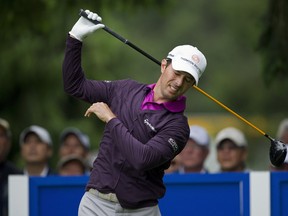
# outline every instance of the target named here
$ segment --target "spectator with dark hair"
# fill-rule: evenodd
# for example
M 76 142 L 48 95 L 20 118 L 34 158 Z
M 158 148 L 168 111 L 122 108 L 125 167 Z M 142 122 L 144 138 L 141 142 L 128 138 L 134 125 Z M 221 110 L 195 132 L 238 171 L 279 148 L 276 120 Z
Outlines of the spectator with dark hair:
M 9 175 L 18 174 L 23 174 L 21 170 L 19 169 L 13 164 L 7 160 L 7 157 L 10 151 L 11 145 L 11 132 L 9 124 L 6 120 L 0 118 L 0 192 L 1 190 L 0 199 L 0 215 L 3 216 L 8 216 L 8 177 Z
M 88 164 L 88 156 L 90 149 L 90 140 L 88 136 L 89 135 L 87 135 L 77 128 L 71 127 L 66 127 L 62 132 L 60 136 L 60 146 L 58 154 L 59 154 L 59 163 L 64 158 L 70 156 L 76 156 L 80 158 L 81 160 L 85 162 L 86 166 L 86 173 L 89 173 L 92 166 L 92 164 Z M 76 166 L 75 169 L 77 168 Z
M 223 129 L 216 135 L 215 142 L 217 150 L 217 157 L 220 167 L 220 171 L 223 172 L 238 172 L 249 171 L 246 167 L 247 151 L 247 141 L 245 136 L 243 132 L 236 128 L 232 127 L 228 127 Z
M 210 136 L 208 134 L 207 130 L 204 128 L 200 126 L 196 125 L 192 125 L 191 127 L 190 125 L 190 133 L 189 138 L 184 148 L 180 154 L 181 160 L 181 164 L 179 168 L 179 173 L 207 173 L 208 171 L 204 166 L 205 161 L 209 153 Z
M 52 141 L 49 132 L 45 128 L 35 125 L 33 125 L 26 128 L 21 132 L 20 137 L 21 154 L 25 164 L 24 170 L 24 174 L 31 176 L 41 176 L 43 177 L 54 174 L 53 170 L 49 166 L 49 161 L 52 156 L 53 152 L 52 145 Z
M 60 136 L 60 140 L 59 157 L 61 158 L 65 156 L 73 155 L 77 155 L 82 158 L 86 158 L 89 152 L 90 146 L 90 142 L 89 137 L 80 130 L 77 128 L 72 127 L 68 127 L 63 130 Z
M 82 158 L 76 155 L 71 155 L 61 158 L 57 165 L 58 174 L 62 176 L 76 176 L 83 175 L 87 174 L 87 166 L 86 161 Z

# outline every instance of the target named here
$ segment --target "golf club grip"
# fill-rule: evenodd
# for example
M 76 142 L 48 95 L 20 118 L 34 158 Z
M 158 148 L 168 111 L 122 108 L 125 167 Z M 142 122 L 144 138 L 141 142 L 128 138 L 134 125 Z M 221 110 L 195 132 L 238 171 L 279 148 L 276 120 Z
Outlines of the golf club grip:
M 103 29 L 104 30 L 124 43 L 128 45 L 132 48 L 139 52 L 143 55 L 145 56 L 154 62 L 159 65 L 161 65 L 160 61 L 159 61 L 147 53 L 145 52 L 141 49 L 126 39 L 121 36 L 110 29 L 105 25 Z M 96 25 L 102 23 L 96 20 L 89 19 L 87 13 L 82 9 L 80 9 L 80 11 L 79 15 L 85 18 L 90 21 Z
M 126 39 L 117 34 L 111 30 L 105 25 L 103 29 L 104 30 L 109 33 L 116 37 L 117 38 L 124 43 L 126 43 Z M 90 19 L 88 18 L 88 14 L 82 9 L 80 9 L 80 11 L 79 15 L 85 18 L 96 25 L 98 24 L 102 24 L 102 23 L 96 20 Z

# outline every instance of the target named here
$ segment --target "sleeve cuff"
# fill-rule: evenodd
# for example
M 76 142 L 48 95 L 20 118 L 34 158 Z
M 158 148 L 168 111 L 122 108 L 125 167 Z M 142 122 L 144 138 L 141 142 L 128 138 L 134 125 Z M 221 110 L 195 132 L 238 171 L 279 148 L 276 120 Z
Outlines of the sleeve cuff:
M 67 35 L 66 43 L 67 45 L 76 46 L 82 46 L 82 42 L 78 40 L 75 38 L 71 37 L 69 33 Z
M 111 130 L 112 129 L 119 124 L 121 124 L 121 121 L 116 117 L 112 119 L 107 123 L 106 127 L 109 129 L 110 132 Z

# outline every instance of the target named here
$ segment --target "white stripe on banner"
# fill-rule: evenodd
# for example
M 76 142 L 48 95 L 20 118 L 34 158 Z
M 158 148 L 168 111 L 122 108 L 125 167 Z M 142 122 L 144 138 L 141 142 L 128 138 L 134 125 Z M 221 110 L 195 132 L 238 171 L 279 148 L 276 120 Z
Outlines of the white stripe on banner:
M 29 216 L 29 177 L 24 175 L 10 175 L 8 178 L 8 200 L 9 216 Z
M 271 214 L 270 207 L 271 209 L 270 202 L 271 202 L 270 197 L 270 172 L 250 172 L 250 216 L 270 216 Z

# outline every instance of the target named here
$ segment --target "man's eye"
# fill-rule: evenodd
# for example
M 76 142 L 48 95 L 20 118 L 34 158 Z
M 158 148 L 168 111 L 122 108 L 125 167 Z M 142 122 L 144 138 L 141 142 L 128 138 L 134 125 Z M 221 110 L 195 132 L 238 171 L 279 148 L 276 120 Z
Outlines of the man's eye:
M 186 78 L 186 82 L 190 83 L 193 82 L 194 79 L 187 77 Z

